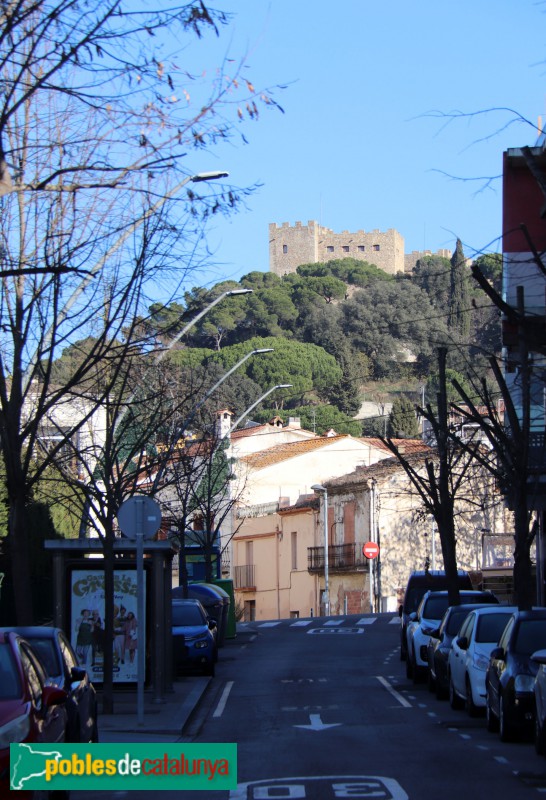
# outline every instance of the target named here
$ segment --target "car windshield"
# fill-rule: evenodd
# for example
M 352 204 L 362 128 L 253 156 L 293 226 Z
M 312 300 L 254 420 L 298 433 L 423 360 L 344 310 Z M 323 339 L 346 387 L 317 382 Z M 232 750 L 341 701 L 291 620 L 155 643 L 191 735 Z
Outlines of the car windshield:
M 405 608 L 406 612 L 409 613 L 416 611 L 424 595 L 427 590 L 427 586 L 415 586 L 410 588 L 406 597 Z
M 0 645 L 0 700 L 15 699 L 22 696 L 22 689 L 19 675 L 13 654 L 8 644 Z
M 546 619 L 529 619 L 527 620 L 521 620 L 516 637 L 514 652 L 523 655 L 529 655 L 536 650 L 546 648 Z
M 449 600 L 447 595 L 443 596 L 428 598 L 423 608 L 422 616 L 427 619 L 441 619 L 443 616 L 449 605 Z
M 512 612 L 501 612 L 479 616 L 475 639 L 477 643 L 497 643 L 508 621 L 511 616 Z
M 174 605 L 172 612 L 172 622 L 174 626 L 191 626 L 204 625 L 205 623 L 199 607 L 192 605 Z
M 32 647 L 38 655 L 44 667 L 47 674 L 51 677 L 60 675 L 63 671 L 59 661 L 59 657 L 53 640 L 49 638 L 31 638 L 29 641 Z

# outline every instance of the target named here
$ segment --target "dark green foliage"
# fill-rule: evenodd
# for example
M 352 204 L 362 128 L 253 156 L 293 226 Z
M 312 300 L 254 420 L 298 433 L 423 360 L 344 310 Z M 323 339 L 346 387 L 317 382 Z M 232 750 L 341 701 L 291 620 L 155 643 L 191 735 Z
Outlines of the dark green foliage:
M 451 259 L 449 318 L 448 322 L 450 329 L 460 336 L 464 341 L 468 340 L 471 327 L 470 292 L 470 276 L 460 239 L 457 239 L 456 248 Z
M 389 415 L 388 436 L 395 438 L 418 438 L 420 433 L 415 410 L 415 405 L 405 394 L 394 399 L 392 409 Z

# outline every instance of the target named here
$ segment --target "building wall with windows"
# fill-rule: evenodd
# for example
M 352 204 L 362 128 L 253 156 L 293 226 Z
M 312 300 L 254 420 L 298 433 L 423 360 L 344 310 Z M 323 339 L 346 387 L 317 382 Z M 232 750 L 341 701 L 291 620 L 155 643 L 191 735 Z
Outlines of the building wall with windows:
M 305 225 L 298 221 L 292 226 L 286 222 L 280 226 L 275 223 L 269 224 L 269 235 L 270 271 L 280 276 L 295 272 L 298 266 L 308 263 L 319 263 L 346 258 L 353 258 L 371 263 L 390 274 L 405 271 L 404 252 L 404 239 L 400 233 L 393 228 L 383 232 L 378 230 L 336 233 L 320 225 L 315 221 L 310 221 Z

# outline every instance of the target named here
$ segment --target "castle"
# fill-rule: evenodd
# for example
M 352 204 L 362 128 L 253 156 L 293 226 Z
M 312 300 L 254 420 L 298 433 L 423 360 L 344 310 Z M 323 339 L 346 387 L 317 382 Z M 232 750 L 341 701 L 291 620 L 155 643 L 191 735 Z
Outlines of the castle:
M 324 263 L 328 261 L 346 258 L 353 258 L 371 263 L 389 274 L 411 272 L 418 259 L 433 254 L 429 251 L 414 251 L 410 254 L 404 254 L 404 239 L 400 233 L 392 228 L 383 233 L 378 230 L 335 233 L 331 230 L 320 225 L 315 221 L 308 221 L 307 226 L 297 221 L 293 227 L 286 222 L 280 226 L 275 223 L 269 223 L 269 270 L 279 276 L 295 272 L 298 266 L 309 263 Z M 439 250 L 436 255 L 451 258 L 451 250 Z

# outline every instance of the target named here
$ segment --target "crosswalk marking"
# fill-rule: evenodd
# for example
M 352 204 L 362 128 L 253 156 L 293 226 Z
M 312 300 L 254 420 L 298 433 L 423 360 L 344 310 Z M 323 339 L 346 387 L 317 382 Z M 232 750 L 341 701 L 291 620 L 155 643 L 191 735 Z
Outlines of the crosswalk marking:
M 272 628 L 286 623 L 290 627 L 307 627 L 311 625 L 320 626 L 327 628 L 337 628 L 342 625 L 363 626 L 373 625 L 382 617 L 374 616 L 364 616 L 359 619 L 354 621 L 343 616 L 330 618 L 318 617 L 313 617 L 304 619 L 288 620 L 278 620 L 243 622 L 236 623 L 241 630 L 250 626 L 261 628 Z M 394 616 L 386 621 L 383 617 L 385 624 L 399 625 L 400 623 L 398 616 Z

